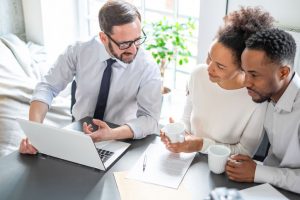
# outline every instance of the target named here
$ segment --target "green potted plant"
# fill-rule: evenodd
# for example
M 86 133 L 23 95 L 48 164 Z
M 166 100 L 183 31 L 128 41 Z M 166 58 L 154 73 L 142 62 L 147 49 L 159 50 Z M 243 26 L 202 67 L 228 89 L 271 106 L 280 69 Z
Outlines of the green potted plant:
M 169 63 L 172 62 L 176 65 L 182 65 L 188 63 L 191 53 L 187 44 L 188 38 L 192 36 L 195 29 L 194 22 L 189 18 L 185 23 L 173 22 L 169 21 L 164 18 L 164 19 L 151 23 L 148 27 L 150 31 L 147 31 L 149 36 L 149 40 L 146 44 L 146 49 L 150 51 L 153 57 L 159 66 L 162 79 L 163 81 L 165 73 L 165 70 Z M 164 87 L 162 90 L 163 93 L 170 92 L 170 89 Z

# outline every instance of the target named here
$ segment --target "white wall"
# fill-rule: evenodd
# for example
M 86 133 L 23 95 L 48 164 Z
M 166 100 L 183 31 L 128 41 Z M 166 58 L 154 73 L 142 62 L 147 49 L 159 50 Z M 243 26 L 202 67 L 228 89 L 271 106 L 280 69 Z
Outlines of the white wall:
M 24 18 L 26 29 L 26 38 L 28 41 L 32 41 L 39 44 L 44 44 L 44 34 L 42 19 L 42 13 L 41 4 L 40 0 L 23 0 L 23 6 Z
M 226 0 L 200 0 L 200 6 L 199 27 L 199 33 L 198 46 L 199 51 L 198 55 L 197 63 L 204 63 L 206 59 L 207 53 L 211 43 L 215 36 L 220 25 L 222 25 L 223 19 L 226 13 Z
M 70 44 L 75 42 L 78 38 L 79 32 L 79 28 L 77 20 L 77 1 L 73 0 L 22 0 L 23 4 L 24 15 L 26 32 L 27 40 L 28 40 L 44 45 L 47 49 L 52 60 L 60 53 Z

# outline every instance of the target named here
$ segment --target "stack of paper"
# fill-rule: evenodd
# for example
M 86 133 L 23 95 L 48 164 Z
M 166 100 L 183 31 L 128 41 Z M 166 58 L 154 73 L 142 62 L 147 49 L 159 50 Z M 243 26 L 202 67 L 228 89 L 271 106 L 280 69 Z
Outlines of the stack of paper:
M 121 199 L 124 200 L 145 200 L 162 199 L 166 200 L 170 199 L 175 200 L 191 200 L 192 196 L 190 192 L 181 184 L 177 191 L 177 189 L 165 188 L 167 187 L 165 187 L 142 182 L 131 179 L 127 179 L 126 176 L 127 176 L 127 172 L 114 172 L 115 179 L 117 184 Z
M 273 187 L 270 184 L 266 183 L 267 184 L 263 184 L 249 188 L 242 190 L 240 190 L 240 193 L 243 199 L 246 200 L 254 200 L 252 199 L 259 200 L 288 200 L 288 199 Z

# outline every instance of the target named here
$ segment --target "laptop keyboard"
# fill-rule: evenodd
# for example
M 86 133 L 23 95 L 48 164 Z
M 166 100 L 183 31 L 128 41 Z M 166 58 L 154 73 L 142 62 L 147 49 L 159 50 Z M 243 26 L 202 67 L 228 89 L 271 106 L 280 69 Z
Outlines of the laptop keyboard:
M 97 150 L 101 160 L 102 160 L 103 163 L 109 159 L 114 153 L 114 152 L 109 151 L 102 149 L 98 149 L 97 147 Z

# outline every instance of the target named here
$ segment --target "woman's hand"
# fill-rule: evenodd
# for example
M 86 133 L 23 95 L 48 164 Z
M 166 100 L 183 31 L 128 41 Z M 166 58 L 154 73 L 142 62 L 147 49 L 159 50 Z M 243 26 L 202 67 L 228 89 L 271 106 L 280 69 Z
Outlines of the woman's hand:
M 161 139 L 161 140 L 165 145 L 168 150 L 174 153 L 178 153 L 183 152 L 187 153 L 200 151 L 202 148 L 203 143 L 203 139 L 195 136 L 188 133 L 186 133 L 184 142 L 172 143 L 171 143 L 169 138 L 165 135 L 165 133 L 161 131 L 160 135 Z

